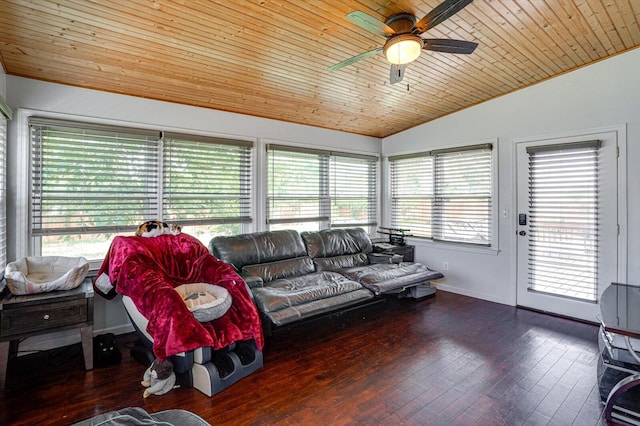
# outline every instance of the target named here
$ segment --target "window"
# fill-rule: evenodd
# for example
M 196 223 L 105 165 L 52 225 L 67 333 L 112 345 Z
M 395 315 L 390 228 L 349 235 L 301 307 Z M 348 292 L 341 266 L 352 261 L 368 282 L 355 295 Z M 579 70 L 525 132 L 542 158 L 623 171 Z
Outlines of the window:
M 207 245 L 211 238 L 217 235 L 231 235 L 243 233 L 242 224 L 251 223 L 251 164 L 252 142 L 178 134 L 166 133 L 163 139 L 163 221 L 189 225 L 188 232 L 197 237 Z
M 231 141 L 169 134 L 164 137 L 160 131 L 119 127 L 36 118 L 29 118 L 31 146 L 31 235 L 33 239 L 32 254 L 83 256 L 91 260 L 100 260 L 107 251 L 113 236 L 121 234 L 128 235 L 143 221 L 156 218 L 168 222 L 194 226 L 187 231 L 207 244 L 212 232 L 225 230 L 211 226 L 222 224 L 228 225 L 251 221 L 246 209 L 245 194 L 249 192 L 250 152 L 252 144 L 239 141 L 234 145 Z M 223 181 L 222 177 L 237 180 L 235 186 Z M 233 202 L 228 202 L 220 209 L 222 199 L 228 201 L 233 197 Z M 235 149 L 240 153 L 230 154 Z
M 301 231 L 313 231 L 325 228 L 329 222 L 329 212 L 328 163 L 329 157 L 326 152 L 301 149 L 297 150 L 270 145 L 267 147 L 268 157 L 268 186 L 267 209 L 267 222 L 270 230 L 292 228 Z
M 413 236 L 442 241 L 467 243 L 479 245 L 490 245 L 492 226 L 492 144 L 426 152 L 409 155 L 390 157 L 391 209 L 391 226 L 395 228 L 410 229 Z
M 7 220 L 6 201 L 7 197 L 6 162 L 7 132 L 7 119 L 12 117 L 12 110 L 7 106 L 2 97 L 0 97 L 0 267 L 3 271 L 7 261 Z
M 376 175 L 377 157 L 350 156 L 346 154 L 333 154 L 331 158 L 329 180 L 330 178 L 331 220 L 330 226 L 338 228 L 357 227 L 362 227 L 370 233 L 374 232 L 377 224 L 376 215 Z
M 413 236 L 430 238 L 432 234 L 433 180 L 433 158 L 428 152 L 412 156 L 390 157 L 391 207 L 391 224 L 392 228 L 410 229 Z
M 310 231 L 330 228 L 363 227 L 369 232 L 374 232 L 376 224 L 376 177 L 377 157 L 355 155 L 277 145 L 267 145 L 268 186 L 267 191 L 267 223 L 270 230 L 290 228 L 300 231 Z
M 485 146 L 433 152 L 435 165 L 434 178 L 434 193 L 433 230 L 432 236 L 436 240 L 490 245 L 491 237 L 492 187 L 491 146 Z

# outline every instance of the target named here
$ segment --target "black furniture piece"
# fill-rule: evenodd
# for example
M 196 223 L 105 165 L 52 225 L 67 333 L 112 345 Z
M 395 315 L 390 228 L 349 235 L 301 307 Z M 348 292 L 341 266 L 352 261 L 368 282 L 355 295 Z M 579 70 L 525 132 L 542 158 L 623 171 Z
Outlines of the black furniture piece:
M 640 287 L 617 283 L 612 283 L 603 293 L 600 301 L 601 311 L 601 324 L 598 335 L 600 354 L 598 366 L 598 382 L 601 399 L 605 403 L 604 414 L 606 421 L 615 424 L 627 424 L 636 425 L 640 424 Z
M 378 253 L 390 255 L 401 255 L 404 262 L 414 262 L 414 258 L 415 246 L 411 245 L 397 245 L 389 243 L 373 243 L 373 252 Z
M 64 330 L 79 329 L 82 343 L 85 369 L 90 371 L 93 367 L 93 335 L 94 307 L 94 293 L 91 279 L 87 278 L 76 289 L 66 290 L 58 290 L 49 292 L 25 295 L 13 295 L 5 288 L 0 299 L 0 390 L 4 390 L 7 367 L 10 352 L 17 352 L 19 343 L 23 338 Z
M 388 240 L 390 244 L 402 246 L 405 245 L 405 237 L 412 235 L 407 233 L 411 231 L 408 229 L 393 228 L 383 227 L 379 227 L 378 233 L 388 235 Z
M 413 288 L 434 290 L 429 281 L 444 277 L 440 272 L 432 270 L 420 263 L 406 262 L 392 262 L 393 258 L 371 263 L 370 255 L 373 251 L 372 243 L 367 233 L 361 228 L 348 228 L 299 233 L 293 230 L 262 232 L 226 237 L 215 237 L 210 242 L 209 249 L 214 256 L 232 265 L 250 287 L 257 307 L 263 318 L 263 327 L 268 335 L 272 330 L 272 326 L 283 326 L 297 321 L 345 310 L 349 308 L 370 303 L 382 295 L 406 293 Z

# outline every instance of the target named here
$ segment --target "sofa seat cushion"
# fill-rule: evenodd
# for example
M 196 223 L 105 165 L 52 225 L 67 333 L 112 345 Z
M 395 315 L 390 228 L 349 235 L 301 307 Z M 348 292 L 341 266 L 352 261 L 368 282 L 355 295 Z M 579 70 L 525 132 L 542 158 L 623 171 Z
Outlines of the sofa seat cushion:
M 442 278 L 444 276 L 439 272 L 431 270 L 424 265 L 419 263 L 400 263 L 398 264 L 374 264 L 363 266 L 342 269 L 340 273 L 351 279 L 360 283 L 365 287 L 377 294 L 392 292 L 416 285 L 425 283 L 431 280 Z
M 314 301 L 324 299 L 362 289 L 362 285 L 349 279 L 338 273 L 325 271 L 301 276 L 275 280 L 270 282 L 263 287 L 252 289 L 255 301 L 260 311 L 265 313 L 274 312 L 289 307 L 293 307 Z
M 287 307 L 277 311 L 262 313 L 274 324 L 279 326 L 317 315 L 338 311 L 343 308 L 362 303 L 373 298 L 374 294 L 369 290 L 361 286 L 359 290 L 349 292 L 323 299 L 316 300 L 300 305 Z

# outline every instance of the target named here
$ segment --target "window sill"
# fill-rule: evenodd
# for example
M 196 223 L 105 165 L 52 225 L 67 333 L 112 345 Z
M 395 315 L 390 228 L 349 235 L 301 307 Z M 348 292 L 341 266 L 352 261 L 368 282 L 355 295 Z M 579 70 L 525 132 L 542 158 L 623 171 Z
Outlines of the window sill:
M 497 256 L 501 252 L 498 248 L 491 246 L 492 247 L 482 246 L 475 246 L 466 244 L 437 241 L 419 238 L 415 238 L 408 237 L 406 240 L 408 244 L 414 245 L 417 247 L 422 247 L 432 249 L 438 249 L 463 252 Z

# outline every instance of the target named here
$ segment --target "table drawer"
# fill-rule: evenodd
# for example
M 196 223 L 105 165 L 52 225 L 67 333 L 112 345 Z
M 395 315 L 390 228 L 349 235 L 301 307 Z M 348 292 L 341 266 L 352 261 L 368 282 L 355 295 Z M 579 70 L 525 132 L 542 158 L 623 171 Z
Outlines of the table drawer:
M 1 324 L 0 331 L 0 337 L 4 338 L 10 336 L 21 334 L 30 333 L 83 323 L 90 322 L 88 303 L 88 299 L 79 299 L 60 302 L 55 302 L 33 306 L 25 306 L 15 309 L 8 309 L 0 311 Z

